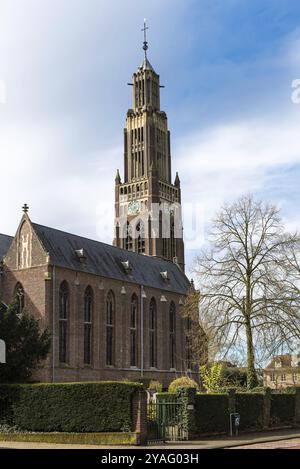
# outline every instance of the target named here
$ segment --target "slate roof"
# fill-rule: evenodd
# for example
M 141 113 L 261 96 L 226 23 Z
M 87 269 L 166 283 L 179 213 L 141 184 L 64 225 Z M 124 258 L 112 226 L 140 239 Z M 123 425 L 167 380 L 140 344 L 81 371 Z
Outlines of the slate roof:
M 11 243 L 13 239 L 13 237 L 7 235 L 1 234 L 0 235 L 0 260 L 5 256 Z
M 157 257 L 153 257 L 124 250 L 107 244 L 64 232 L 59 230 L 31 223 L 44 248 L 50 254 L 50 263 L 56 266 L 64 267 L 126 282 L 130 282 L 163 290 L 186 294 L 190 284 L 188 279 L 178 266 L 171 261 L 167 261 Z M 82 263 L 75 251 L 83 249 L 86 258 Z M 127 273 L 122 263 L 128 261 L 130 262 L 131 271 Z M 159 272 L 168 272 L 168 281 L 164 280 Z

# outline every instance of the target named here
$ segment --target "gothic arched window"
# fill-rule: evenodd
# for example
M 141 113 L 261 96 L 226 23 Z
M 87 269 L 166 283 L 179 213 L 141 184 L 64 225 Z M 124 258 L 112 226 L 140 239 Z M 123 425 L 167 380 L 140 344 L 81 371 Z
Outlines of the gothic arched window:
M 68 350 L 68 329 L 69 307 L 69 289 L 68 285 L 66 281 L 61 283 L 59 291 L 59 361 L 62 363 L 66 363 L 68 358 L 67 354 Z
M 170 368 L 175 370 L 176 366 L 176 308 L 174 302 L 171 302 L 170 306 L 169 315 L 169 350 Z
M 130 366 L 135 367 L 137 366 L 137 325 L 138 305 L 138 301 L 136 295 L 133 295 L 131 301 L 130 322 Z
M 114 366 L 114 333 L 115 311 L 115 301 L 114 296 L 112 291 L 110 291 L 107 296 L 106 301 L 106 366 Z
M 125 247 L 126 250 L 131 251 L 132 251 L 133 247 L 132 233 L 132 229 L 129 223 L 130 222 L 127 222 L 126 229 Z
M 139 221 L 136 226 L 137 238 L 137 252 L 140 253 L 145 253 L 145 234 L 144 225 L 142 221 Z
M 150 363 L 150 367 L 156 367 L 157 365 L 157 313 L 156 302 L 154 298 L 152 298 L 150 302 L 149 315 L 149 349 Z
M 21 283 L 19 282 L 18 282 L 15 287 L 14 293 L 14 297 L 17 303 L 17 307 L 18 313 L 20 316 L 23 312 L 25 304 L 25 294 L 24 289 Z
M 84 297 L 84 364 L 91 364 L 92 360 L 92 330 L 93 308 L 93 290 L 89 285 L 86 289 Z

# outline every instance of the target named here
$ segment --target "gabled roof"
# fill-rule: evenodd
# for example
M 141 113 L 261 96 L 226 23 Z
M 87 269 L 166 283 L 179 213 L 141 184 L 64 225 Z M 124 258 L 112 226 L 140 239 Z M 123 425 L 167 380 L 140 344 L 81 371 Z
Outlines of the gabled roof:
M 279 367 L 288 368 L 294 366 L 300 366 L 300 354 L 294 354 L 296 355 L 289 354 L 285 354 L 283 355 L 279 355 L 273 358 L 271 362 L 268 364 L 267 368 L 275 368 Z
M 7 235 L 1 234 L 0 235 L 0 262 L 2 259 L 6 254 L 8 250 L 13 239 L 13 237 Z
M 158 258 L 127 251 L 107 244 L 64 232 L 59 230 L 32 223 L 32 226 L 43 246 L 50 256 L 50 263 L 56 266 L 68 268 L 122 281 L 135 283 L 163 290 L 186 294 L 190 286 L 189 280 L 175 263 Z M 164 280 L 160 273 L 168 271 L 168 280 Z M 123 264 L 129 262 L 130 269 L 125 269 Z M 83 250 L 83 256 L 78 256 L 79 250 Z

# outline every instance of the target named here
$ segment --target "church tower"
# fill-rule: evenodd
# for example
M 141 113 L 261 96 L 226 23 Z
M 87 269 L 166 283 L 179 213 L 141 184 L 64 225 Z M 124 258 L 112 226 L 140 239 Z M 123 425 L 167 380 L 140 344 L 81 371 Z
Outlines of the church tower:
M 181 194 L 180 181 L 177 173 L 173 184 L 172 182 L 170 136 L 166 113 L 160 109 L 160 78 L 151 65 L 147 56 L 148 45 L 146 35 L 147 26 L 144 22 L 144 58 L 142 64 L 134 74 L 131 85 L 133 90 L 133 108 L 128 110 L 124 135 L 124 179 L 123 183 L 118 169 L 115 180 L 115 232 L 114 245 L 128 250 L 164 258 L 177 263 L 184 271 L 184 250 L 181 205 Z

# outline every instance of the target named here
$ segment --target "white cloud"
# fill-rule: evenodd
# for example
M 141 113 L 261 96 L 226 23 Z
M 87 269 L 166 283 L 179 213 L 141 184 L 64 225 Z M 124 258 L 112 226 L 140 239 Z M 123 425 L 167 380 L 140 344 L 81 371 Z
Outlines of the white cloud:
M 290 114 L 279 114 L 277 119 L 269 120 L 260 118 L 229 123 L 204 130 L 184 138 L 177 142 L 177 161 L 183 186 L 183 201 L 188 204 L 196 204 L 200 205 L 198 228 L 201 238 L 197 237 L 187 243 L 187 249 L 198 250 L 203 240 L 203 232 L 209 221 L 224 202 L 232 200 L 245 193 L 252 192 L 261 197 L 269 198 L 281 205 L 282 191 L 286 196 L 286 186 L 280 190 L 280 185 L 287 184 L 285 171 L 292 166 L 300 164 L 300 141 L 299 137 L 300 119 L 300 106 L 295 113 L 292 103 Z M 292 216 L 288 214 L 289 227 L 300 226 L 300 217 L 297 209 Z M 293 200 L 289 200 L 289 204 L 293 206 Z
M 222 203 L 249 191 L 274 197 L 285 207 L 287 194 L 276 194 L 275 184 L 283 184 L 282 169 L 299 163 L 300 155 L 299 125 L 300 107 L 292 104 L 290 86 L 299 65 L 299 31 L 284 41 L 282 48 L 271 56 L 254 60 L 245 58 L 243 63 L 196 61 L 185 69 L 175 69 L 182 63 L 177 59 L 194 41 L 193 31 L 189 31 L 186 38 L 186 3 L 177 0 L 142 2 L 131 2 L 136 8 L 128 8 L 128 2 L 107 3 L 103 0 L 90 0 L 88 9 L 86 0 L 67 2 L 59 0 L 4 0 L 0 6 L 0 79 L 7 83 L 7 102 L 0 106 L 0 144 L 2 213 L 0 231 L 14 234 L 24 201 L 30 205 L 30 215 L 34 221 L 108 242 L 113 239 L 114 179 L 116 168 L 122 169 L 123 156 L 122 141 L 122 127 L 130 100 L 130 91 L 124 86 L 142 57 L 140 25 L 145 15 L 150 21 L 151 55 L 165 72 L 170 64 L 168 96 L 172 96 L 173 116 L 178 130 L 172 137 L 173 169 L 178 168 L 182 182 L 183 201 L 200 205 L 197 237 L 186 223 L 188 260 L 193 249 L 197 250 L 203 237 L 203 227 Z M 220 114 L 209 127 L 195 126 L 204 97 L 207 103 L 203 113 Z M 235 78 L 243 84 L 247 79 L 252 94 L 242 106 L 241 85 L 234 95 L 229 85 Z M 195 66 L 201 64 L 198 72 L 208 80 L 215 75 L 216 89 L 206 96 L 203 81 L 198 87 Z M 288 78 L 277 90 L 268 79 L 282 68 Z M 290 209 L 287 215 L 290 226 L 299 226 L 296 206 L 290 201 Z M 194 125 L 192 133 L 181 132 L 186 120 Z M 261 101 L 261 95 L 267 86 L 272 99 Z M 222 91 L 227 102 L 232 101 L 232 107 L 221 108 Z M 190 91 L 196 83 L 199 95 L 190 97 Z M 174 37 L 182 38 L 179 45 L 174 48 Z M 283 75 L 279 72 L 276 78 L 276 88 Z M 281 100 L 276 102 L 277 92 Z M 229 86 L 225 87 L 219 77 Z M 251 100 L 251 109 L 246 109 Z

